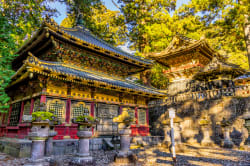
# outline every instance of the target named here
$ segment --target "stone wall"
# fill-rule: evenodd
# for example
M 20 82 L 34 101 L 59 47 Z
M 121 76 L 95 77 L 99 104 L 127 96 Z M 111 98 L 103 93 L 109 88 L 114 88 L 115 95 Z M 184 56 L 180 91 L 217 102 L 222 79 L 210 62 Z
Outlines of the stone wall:
M 10 155 L 16 157 L 30 157 L 31 149 L 31 140 L 25 139 L 7 138 L 3 138 L 1 139 L 0 140 L 0 152 L 2 152 Z M 78 139 L 66 139 L 62 140 L 53 140 L 53 148 L 54 146 L 53 153 L 55 155 L 74 154 L 77 152 L 78 143 Z M 103 139 L 106 139 L 110 141 L 113 138 L 92 138 L 94 139 L 90 139 L 90 150 L 100 150 L 104 148 Z
M 171 107 L 175 108 L 177 117 L 178 116 L 183 120 L 180 124 L 182 141 L 192 143 L 200 143 L 203 138 L 203 134 L 201 128 L 199 124 L 199 120 L 206 116 L 211 123 L 210 125 L 210 131 L 211 138 L 215 144 L 220 144 L 223 137 L 222 129 L 218 123 L 224 118 L 232 123 L 230 131 L 230 136 L 235 145 L 238 146 L 242 145 L 247 137 L 247 131 L 244 127 L 244 121 L 241 116 L 248 110 L 250 110 L 250 97 L 228 97 L 224 96 L 216 99 L 196 100 L 188 100 L 176 102 L 165 104 L 163 103 L 153 106 L 149 109 L 150 113 L 150 117 L 151 135 L 164 135 L 162 128 L 161 121 L 164 119 L 168 118 L 168 114 L 167 109 Z

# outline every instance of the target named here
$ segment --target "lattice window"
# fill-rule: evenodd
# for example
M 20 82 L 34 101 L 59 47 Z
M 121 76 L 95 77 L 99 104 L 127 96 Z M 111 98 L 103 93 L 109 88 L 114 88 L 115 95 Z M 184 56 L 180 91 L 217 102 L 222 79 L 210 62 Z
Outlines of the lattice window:
M 30 115 L 30 109 L 31 105 L 30 101 L 27 101 L 24 106 L 23 116 L 24 115 Z
M 142 109 L 138 109 L 138 122 L 140 125 L 144 125 L 147 124 L 146 117 L 146 111 Z
M 90 113 L 90 106 L 85 104 L 84 102 L 78 102 L 73 104 L 72 105 L 71 114 L 71 118 L 75 118 L 82 115 L 89 115 Z
M 17 103 L 12 104 L 12 108 L 10 117 L 10 121 L 9 125 L 12 126 L 16 126 L 18 125 L 21 109 L 21 102 L 17 102 Z
M 53 110 L 55 115 L 56 115 L 61 122 L 65 122 L 65 101 L 59 100 L 60 99 L 56 99 L 52 100 L 49 100 L 47 104 L 47 111 Z
M 39 111 L 40 107 L 39 109 L 40 105 L 40 99 L 38 98 L 36 99 L 35 99 L 34 103 L 33 112 Z

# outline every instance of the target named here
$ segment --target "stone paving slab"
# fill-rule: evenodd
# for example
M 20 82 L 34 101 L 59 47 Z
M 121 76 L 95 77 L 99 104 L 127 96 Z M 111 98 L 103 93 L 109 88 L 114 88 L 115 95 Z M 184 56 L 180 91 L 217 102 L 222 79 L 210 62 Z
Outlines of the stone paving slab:
M 192 146 L 188 145 L 183 148 L 183 152 L 177 154 L 177 161 L 176 166 L 250 166 L 250 151 L 245 151 L 226 149 L 220 148 L 208 147 Z M 156 146 L 154 147 L 148 147 L 138 150 L 134 150 L 138 157 L 138 160 L 135 166 L 172 166 L 173 164 L 171 154 L 168 149 Z M 115 150 L 109 151 L 97 150 L 99 151 L 92 151 L 91 154 L 96 162 L 96 166 L 125 166 L 125 165 L 113 163 L 115 152 Z M 15 158 L 0 152 L 0 166 L 20 166 L 28 162 L 28 158 Z M 63 166 L 68 166 L 68 164 L 72 155 L 62 156 L 54 156 L 54 158 L 57 162 L 58 165 Z

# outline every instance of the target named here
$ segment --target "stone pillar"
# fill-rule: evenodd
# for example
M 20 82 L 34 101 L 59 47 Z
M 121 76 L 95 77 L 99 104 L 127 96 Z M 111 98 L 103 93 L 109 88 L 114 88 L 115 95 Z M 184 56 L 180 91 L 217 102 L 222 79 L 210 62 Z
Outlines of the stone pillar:
M 49 131 L 49 123 L 47 122 L 33 122 L 32 125 L 31 131 L 28 135 L 32 141 L 31 156 L 29 163 L 25 164 L 25 166 L 41 166 L 45 164 L 46 163 L 44 159 L 45 145 L 45 141 L 48 137 Z
M 121 148 L 119 153 L 121 154 L 125 154 L 129 152 L 130 146 L 130 141 L 131 137 L 130 139 L 131 130 L 130 128 L 126 128 L 124 129 L 119 131 L 119 133 L 121 137 Z
M 230 135 L 229 131 L 230 133 L 230 128 L 231 127 L 227 126 L 225 127 L 224 128 L 224 134 L 223 147 L 226 148 L 232 148 L 233 146 L 234 145 L 232 141 L 231 140 Z
M 177 118 L 175 118 L 174 121 L 174 126 L 173 125 L 174 133 L 175 145 L 175 149 L 177 153 L 180 152 L 184 152 L 184 146 L 182 145 L 181 136 L 181 131 L 180 122 L 178 121 L 179 120 L 175 121 Z M 171 152 L 172 152 L 172 148 L 170 147 L 169 147 Z M 171 145 L 172 147 L 172 142 Z
M 203 134 L 203 138 L 201 142 L 201 145 L 204 146 L 211 146 L 213 143 L 211 139 L 210 140 L 209 126 L 208 125 L 205 125 L 201 126 L 201 127 Z
M 48 139 L 46 141 L 46 155 L 49 156 L 53 155 L 53 137 L 57 135 L 57 132 L 53 130 L 55 129 L 50 129 L 52 130 L 49 130 Z
M 174 122 L 174 134 L 175 144 L 177 145 L 182 143 L 181 138 L 181 130 L 180 123 L 178 122 Z
M 125 164 L 130 164 L 135 162 L 135 157 L 132 152 L 131 150 L 130 152 L 130 143 L 131 137 L 130 139 L 131 129 L 129 128 L 123 128 L 122 130 L 121 128 L 119 132 L 120 136 L 121 148 L 120 150 L 115 157 L 115 161 L 116 163 Z
M 246 145 L 250 146 L 250 112 L 248 112 L 248 114 L 244 116 L 245 123 L 244 126 L 248 131 L 248 137 L 245 142 Z
M 171 143 L 171 139 L 170 134 L 171 130 L 170 132 L 171 129 L 169 125 L 164 125 L 163 127 L 164 135 L 163 146 L 169 147 Z
M 91 155 L 90 157 L 89 148 L 89 139 L 90 139 L 92 135 L 92 131 L 90 131 L 90 128 L 83 128 L 79 129 L 78 127 L 77 137 L 78 135 L 79 139 L 78 152 L 74 158 L 73 156 L 72 162 L 71 160 L 70 165 L 75 165 L 80 166 L 89 165 L 93 164 L 93 159 Z

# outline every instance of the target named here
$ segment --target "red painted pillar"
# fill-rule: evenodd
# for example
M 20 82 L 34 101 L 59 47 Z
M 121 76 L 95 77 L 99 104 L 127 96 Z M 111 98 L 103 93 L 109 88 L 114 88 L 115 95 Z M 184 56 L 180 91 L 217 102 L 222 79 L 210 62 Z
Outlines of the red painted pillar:
M 149 133 L 149 111 L 147 107 L 146 111 L 146 115 L 147 123 L 147 136 Z
M 5 123 L 5 119 L 6 113 L 3 114 L 2 125 Z
M 12 105 L 11 103 L 9 110 L 8 120 L 7 124 L 8 126 L 10 122 L 10 118 L 12 110 Z
M 123 113 L 122 112 L 123 106 L 121 104 L 119 110 L 119 115 Z
M 30 116 L 32 114 L 34 107 L 34 99 L 32 97 L 31 101 L 30 112 Z
M 46 103 L 46 95 L 41 95 L 40 103 Z
M 94 117 L 94 116 L 95 102 L 93 101 L 91 102 L 90 115 L 90 116 Z M 92 127 L 92 135 L 94 135 L 94 127 Z
M 21 110 L 19 119 L 19 123 L 23 122 L 22 121 L 22 119 L 24 108 L 24 101 L 22 101 L 21 106 Z
M 95 101 L 91 102 L 91 106 L 90 115 L 94 117 L 95 116 L 94 113 L 95 106 L 95 102 L 93 102 Z
M 69 123 L 70 121 L 70 117 L 71 103 L 71 99 L 67 99 L 66 110 L 66 123 Z
M 135 134 L 138 135 L 138 129 L 139 131 L 138 122 L 138 107 L 135 107 L 135 111 L 136 125 L 136 129 Z

